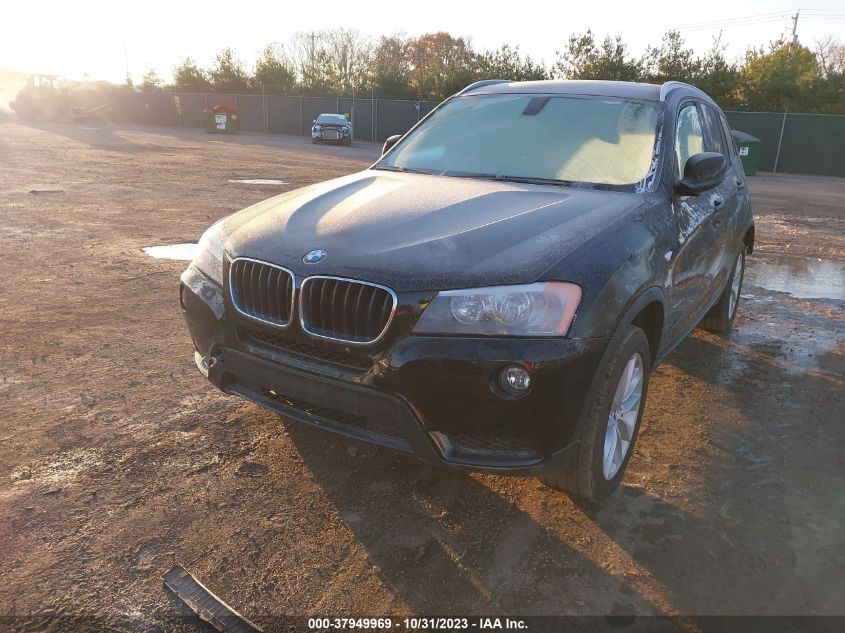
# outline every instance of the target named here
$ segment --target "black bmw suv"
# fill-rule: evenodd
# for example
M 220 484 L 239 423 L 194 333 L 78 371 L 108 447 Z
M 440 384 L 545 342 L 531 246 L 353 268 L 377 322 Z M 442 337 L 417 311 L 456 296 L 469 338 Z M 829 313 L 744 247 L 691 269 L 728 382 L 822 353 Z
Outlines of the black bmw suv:
M 746 254 L 753 248 L 754 228 L 746 182 L 723 113 L 704 92 L 676 81 L 660 85 L 589 81 L 487 82 L 476 83 L 441 104 L 404 136 L 388 139 L 382 157 L 367 170 L 274 197 L 221 220 L 204 233 L 195 259 L 182 276 L 181 303 L 196 350 L 195 363 L 213 385 L 291 418 L 354 438 L 406 451 L 430 463 L 507 474 L 536 475 L 552 486 L 595 501 L 611 493 L 623 476 L 640 425 L 651 371 L 697 325 L 716 332 L 728 332 L 737 313 Z

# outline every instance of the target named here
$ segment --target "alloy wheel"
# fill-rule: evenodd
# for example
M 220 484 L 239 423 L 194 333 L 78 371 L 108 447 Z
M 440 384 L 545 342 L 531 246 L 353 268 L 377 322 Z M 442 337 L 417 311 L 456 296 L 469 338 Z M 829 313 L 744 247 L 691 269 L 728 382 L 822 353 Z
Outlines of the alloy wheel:
M 631 446 L 642 399 L 644 371 L 642 355 L 635 353 L 628 360 L 620 378 L 614 395 L 608 420 L 603 453 L 603 473 L 606 480 L 611 480 L 619 471 Z
M 732 318 L 737 307 L 738 303 L 740 288 L 743 275 L 744 263 L 744 258 L 742 254 L 740 254 L 735 267 L 731 285 L 728 308 L 728 317 Z

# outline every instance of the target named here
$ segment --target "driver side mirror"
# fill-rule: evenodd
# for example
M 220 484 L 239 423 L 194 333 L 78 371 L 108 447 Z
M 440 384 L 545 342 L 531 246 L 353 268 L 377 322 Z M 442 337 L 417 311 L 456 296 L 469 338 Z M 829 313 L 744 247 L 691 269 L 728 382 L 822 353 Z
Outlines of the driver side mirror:
M 704 152 L 690 156 L 685 165 L 683 177 L 674 187 L 675 193 L 682 196 L 695 196 L 715 187 L 723 180 L 727 166 L 725 158 L 722 154 L 713 152 Z
M 403 136 L 398 134 L 388 137 L 384 143 L 382 150 L 382 155 L 386 154 Z

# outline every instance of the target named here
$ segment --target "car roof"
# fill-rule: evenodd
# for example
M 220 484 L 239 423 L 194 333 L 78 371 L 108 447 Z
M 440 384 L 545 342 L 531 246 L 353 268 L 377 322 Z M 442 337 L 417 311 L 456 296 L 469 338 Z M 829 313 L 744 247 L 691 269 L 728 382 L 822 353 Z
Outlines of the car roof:
M 517 82 L 502 80 L 483 80 L 468 86 L 458 94 L 464 95 L 469 94 L 479 95 L 484 94 L 551 94 L 614 97 L 656 101 L 664 101 L 670 92 L 677 91 L 711 101 L 707 95 L 694 86 L 680 82 L 667 82 L 662 85 L 636 82 L 592 80 L 552 80 Z

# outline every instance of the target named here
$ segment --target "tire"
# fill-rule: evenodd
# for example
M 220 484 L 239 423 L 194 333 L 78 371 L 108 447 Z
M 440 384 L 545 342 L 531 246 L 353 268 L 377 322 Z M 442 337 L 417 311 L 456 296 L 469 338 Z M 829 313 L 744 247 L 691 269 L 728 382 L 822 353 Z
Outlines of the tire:
M 594 400 L 588 414 L 575 461 L 568 470 L 541 477 L 541 481 L 552 488 L 566 492 L 573 496 L 596 504 L 609 496 L 619 485 L 632 454 L 641 423 L 646 398 L 651 366 L 650 349 L 646 335 L 639 327 L 628 325 L 604 367 Z M 632 382 L 628 399 L 630 409 L 621 416 L 614 415 L 614 428 L 609 432 L 612 410 L 616 410 L 617 392 L 626 385 L 627 378 L 632 367 L 635 378 L 639 368 L 639 383 Z M 614 451 L 615 459 L 605 460 L 605 446 L 618 447 L 612 438 L 623 438 L 625 434 L 629 437 L 626 447 L 623 442 L 618 444 L 621 455 Z M 640 394 L 638 400 L 632 397 L 638 389 Z
M 319 144 L 319 140 L 315 138 L 312 138 L 312 144 Z
M 731 269 L 729 280 L 719 300 L 702 319 L 698 326 L 707 331 L 722 334 L 730 331 L 737 314 L 744 274 L 745 253 L 743 248 L 738 254 Z
M 348 138 L 344 140 L 343 144 L 348 147 L 351 146 L 352 142 L 351 143 L 351 138 Z

